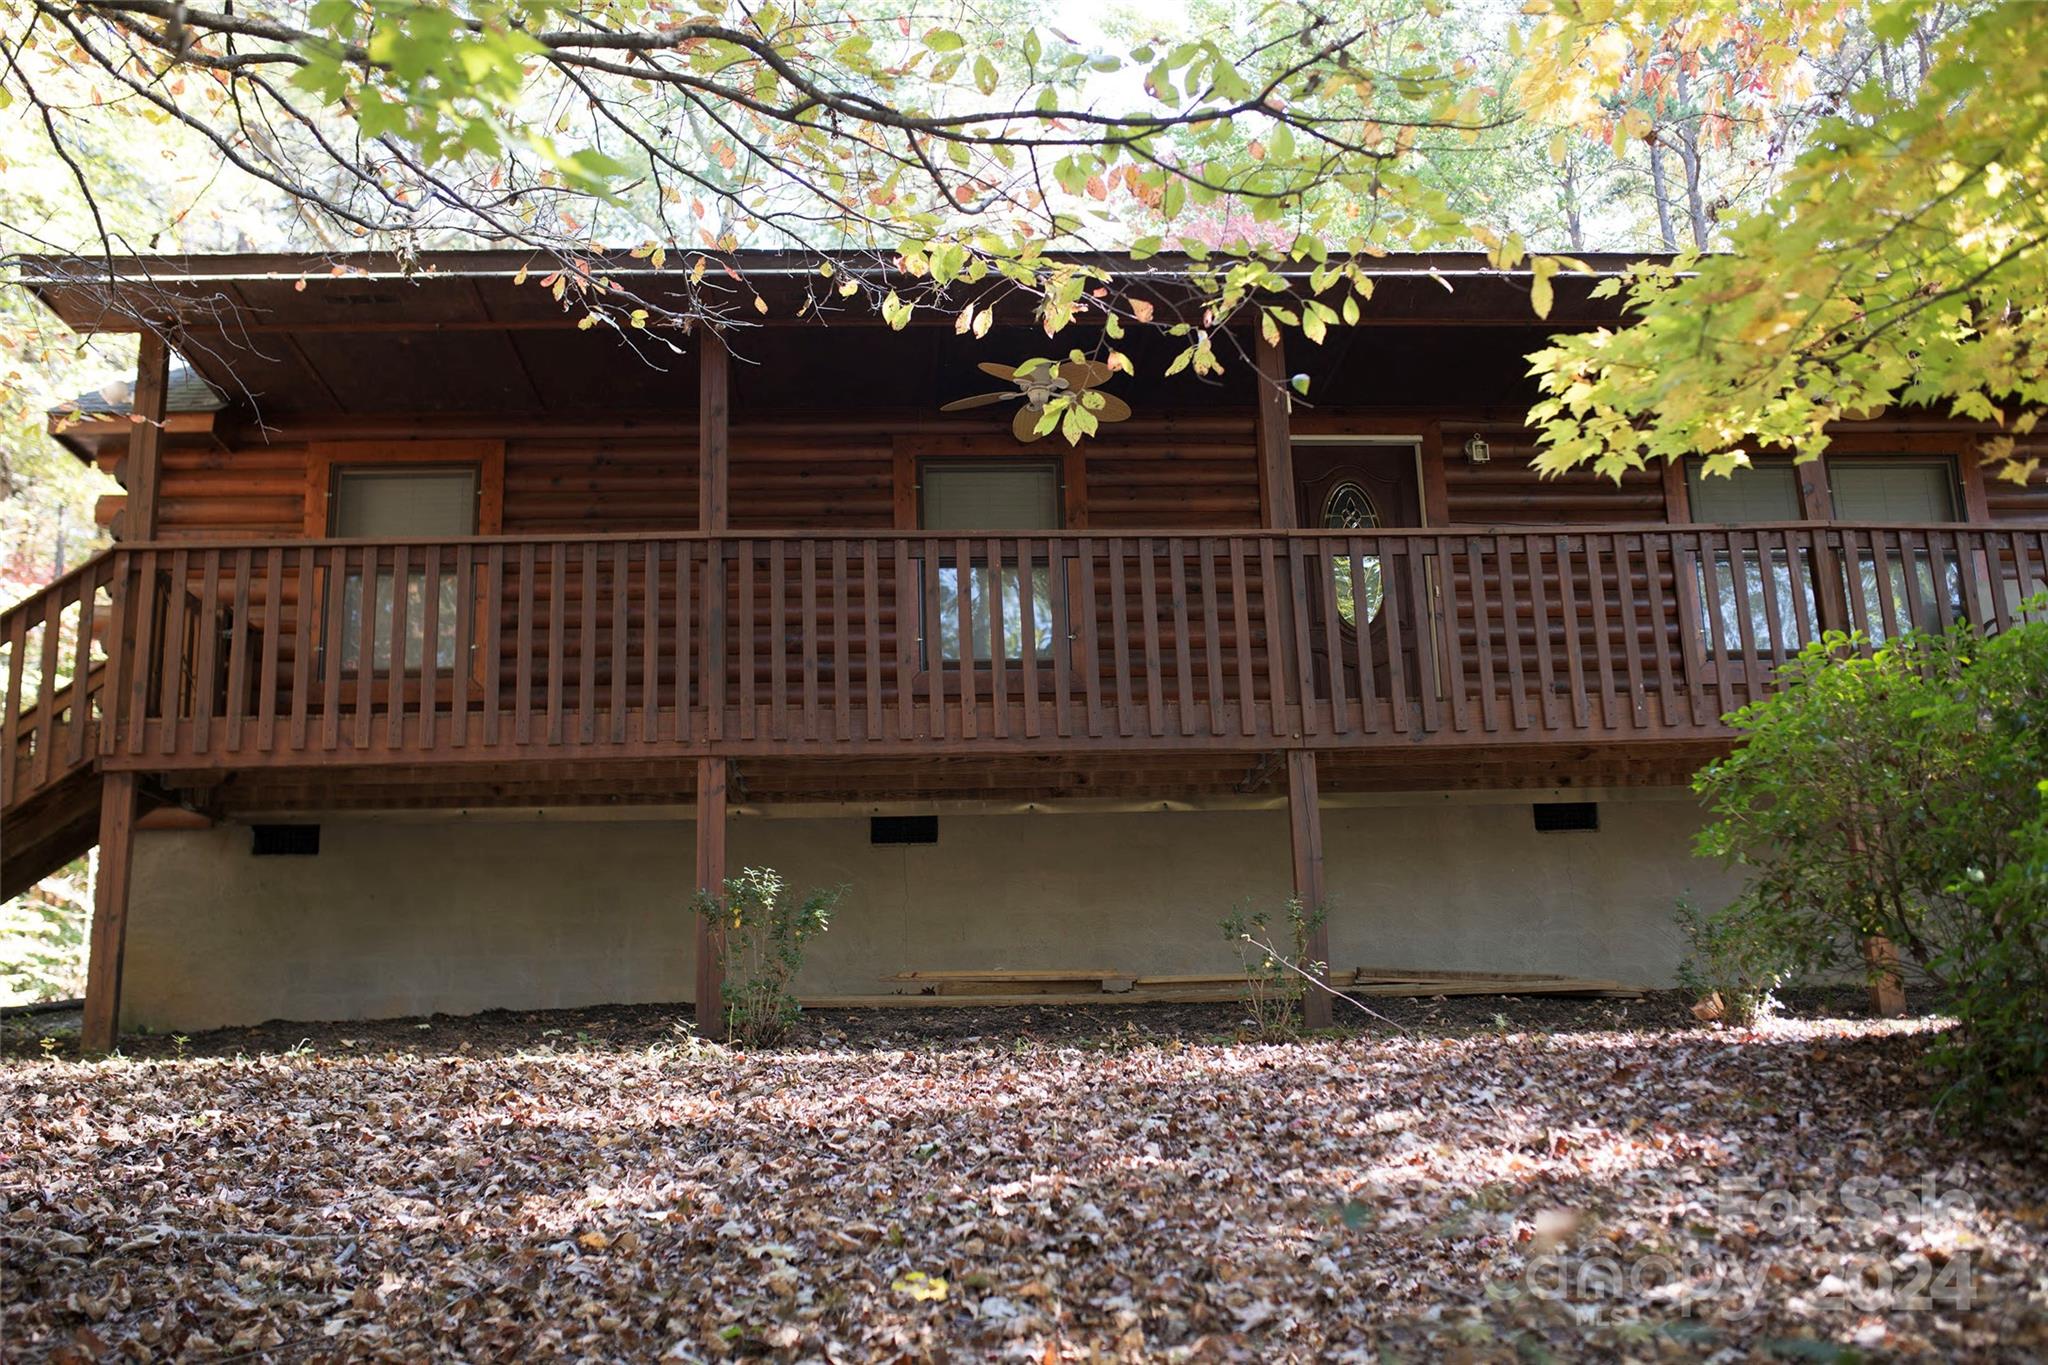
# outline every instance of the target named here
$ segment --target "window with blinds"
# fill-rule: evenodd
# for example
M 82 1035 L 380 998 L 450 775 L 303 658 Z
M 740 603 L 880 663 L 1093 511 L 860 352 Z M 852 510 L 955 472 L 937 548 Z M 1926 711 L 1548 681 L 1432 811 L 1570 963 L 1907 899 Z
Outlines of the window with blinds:
M 1957 501 L 1953 466 L 1946 459 L 1874 454 L 1868 457 L 1831 458 L 1828 465 L 1834 515 L 1838 521 L 1879 525 L 1941 523 L 1957 519 Z M 1863 618 L 1874 641 L 1882 643 L 1889 634 L 1883 605 L 1885 588 L 1902 612 L 1910 599 L 1932 607 L 1938 591 L 1945 594 L 1953 617 L 1963 620 L 1967 613 L 1954 563 L 1945 564 L 1938 584 L 1935 566 L 1924 553 L 1903 549 L 1881 555 L 1867 551 L 1857 554 L 1853 590 L 1863 598 Z
M 1703 620 L 1708 655 L 1719 658 L 1739 652 L 1742 624 L 1746 614 L 1752 641 L 1765 655 L 1782 656 L 1796 652 L 1805 643 L 1795 625 L 1800 618 L 1794 602 L 1802 598 L 1807 622 L 1817 620 L 1811 564 L 1792 562 L 1783 549 L 1750 546 L 1732 554 L 1703 555 L 1699 570 L 1701 596 L 1717 598 L 1720 627 L 1716 631 L 1711 612 Z M 1796 473 L 1790 461 L 1775 460 L 1737 469 L 1725 476 L 1706 474 L 1703 460 L 1688 460 L 1685 470 L 1691 520 L 1697 524 L 1739 526 L 1802 520 L 1802 502 Z M 1773 606 L 1778 630 L 1772 630 Z
M 331 530 L 336 537 L 397 540 L 466 537 L 476 532 L 479 471 L 473 467 L 391 468 L 340 469 L 335 474 L 330 507 Z M 396 602 L 394 574 L 388 570 L 377 573 L 371 595 L 372 669 L 389 669 L 392 658 L 392 623 Z M 346 672 L 359 669 L 365 592 L 363 573 L 349 573 L 341 583 L 343 623 L 342 666 Z M 424 617 L 429 587 L 423 570 L 407 574 L 404 668 L 415 671 L 423 666 L 425 643 Z M 444 570 L 430 588 L 437 598 L 436 667 L 455 666 L 456 576 Z
M 1059 530 L 1061 523 L 1060 466 L 1050 461 L 929 461 L 920 470 L 921 520 L 924 529 L 988 534 Z M 938 602 L 927 602 L 927 640 L 936 640 L 942 662 L 989 661 L 998 627 L 1007 659 L 1020 659 L 1024 653 L 1024 575 L 1015 567 L 994 570 L 985 564 L 968 569 L 967 582 L 970 647 L 962 651 L 959 600 L 962 576 L 957 566 L 943 566 L 938 573 Z M 1052 647 L 1052 567 L 1040 564 L 1030 572 L 1031 633 L 1039 658 L 1047 657 Z

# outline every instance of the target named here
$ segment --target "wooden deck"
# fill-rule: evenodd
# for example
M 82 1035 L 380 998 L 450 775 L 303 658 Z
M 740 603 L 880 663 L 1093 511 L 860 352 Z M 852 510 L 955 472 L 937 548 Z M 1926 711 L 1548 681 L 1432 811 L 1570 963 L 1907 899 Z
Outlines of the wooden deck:
M 1738 529 L 1662 526 L 1567 532 L 1454 528 L 1379 533 L 1099 534 L 988 537 L 801 534 L 482 538 L 440 543 L 292 542 L 121 546 L 0 617 L 6 685 L 0 696 L 0 809 L 13 809 L 85 764 L 150 773 L 229 769 L 508 766 L 676 758 L 953 757 L 1159 751 L 1446 750 L 1725 739 L 1724 715 L 1768 691 L 1776 663 L 1828 626 L 1879 638 L 1967 618 L 1997 629 L 2048 576 L 2048 528 L 1793 525 Z

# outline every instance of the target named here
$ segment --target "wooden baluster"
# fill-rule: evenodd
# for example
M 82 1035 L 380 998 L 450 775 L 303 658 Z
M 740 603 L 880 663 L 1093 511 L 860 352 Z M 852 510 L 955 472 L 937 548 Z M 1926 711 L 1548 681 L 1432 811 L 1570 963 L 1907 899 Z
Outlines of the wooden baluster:
M 281 639 L 285 621 L 283 578 L 284 549 L 272 547 L 263 551 L 265 570 L 265 626 L 258 666 L 257 698 L 258 702 L 257 743 L 259 752 L 268 753 L 275 749 L 279 692 L 281 687 L 280 670 Z
M 697 668 L 703 680 L 699 688 L 699 705 L 704 711 L 708 738 L 715 740 L 724 737 L 727 700 L 730 607 L 727 572 L 727 544 L 721 537 L 704 540 L 704 562 L 698 585 L 700 600 L 698 614 L 704 633 Z M 682 600 L 688 602 L 686 590 Z
M 849 658 L 849 619 L 847 593 L 848 559 L 846 541 L 835 538 L 832 542 L 833 652 L 833 691 L 835 726 L 834 738 L 843 743 L 852 740 L 852 671 Z
M 1416 679 L 1423 731 L 1432 735 L 1442 730 L 1440 647 L 1443 626 L 1439 605 L 1443 591 L 1448 591 L 1447 571 L 1439 562 L 1433 586 L 1429 562 L 1432 545 L 1441 543 L 1418 537 L 1382 538 L 1382 548 L 1398 547 L 1399 555 L 1407 567 L 1406 586 L 1411 606 L 1410 619 L 1416 662 Z M 1405 673 L 1404 662 L 1395 659 L 1390 666 Z M 1389 586 L 1389 591 L 1399 591 L 1397 586 Z
M 1157 565 L 1154 541 L 1148 537 L 1137 541 L 1140 602 L 1143 625 L 1141 655 L 1144 663 L 1148 727 L 1154 738 L 1165 735 L 1164 694 L 1164 654 L 1161 640 L 1157 594 Z
M 1062 740 L 1074 734 L 1073 676 L 1074 628 L 1068 610 L 1067 547 L 1058 536 L 1050 536 L 1045 543 L 1045 587 L 1052 599 L 1052 691 L 1053 725 Z
M 1095 573 L 1095 556 L 1102 542 L 1092 539 L 1082 539 L 1078 545 L 1081 585 L 1078 601 L 1082 614 L 1079 624 L 1079 664 L 1082 674 L 1088 718 L 1088 733 L 1092 738 L 1104 735 L 1105 719 L 1101 700 L 1100 671 L 1098 656 L 1098 604 Z
M 486 563 L 486 581 L 481 618 L 484 635 L 481 664 L 483 691 L 483 743 L 492 746 L 499 744 L 502 676 L 502 622 L 505 563 L 504 546 L 493 543 L 489 548 Z
M 355 706 L 354 747 L 360 750 L 369 748 L 373 723 L 375 675 L 374 669 L 376 612 L 378 583 L 382 573 L 382 553 L 378 548 L 364 547 L 361 551 L 359 618 L 355 624 L 358 644 L 354 698 Z
M 345 617 L 343 585 L 347 575 L 347 550 L 329 546 L 320 548 L 315 555 L 320 597 L 313 607 L 325 615 L 321 654 L 321 680 L 322 702 L 320 750 L 331 752 L 339 748 L 341 739 L 342 679 L 347 626 Z
M 931 740 L 942 740 L 953 737 L 947 705 L 946 664 L 943 642 L 944 635 L 941 556 L 943 544 L 933 538 L 922 541 L 924 587 L 921 637 L 923 662 L 927 679 L 927 712 L 925 733 Z
M 1619 727 L 1616 679 L 1613 664 L 1612 640 L 1607 611 L 1607 586 L 1601 567 L 1600 545 L 1611 538 L 1605 532 L 1583 536 L 1589 600 L 1592 607 L 1596 662 L 1602 727 L 1611 730 Z M 1628 588 L 1624 580 L 1620 589 L 1624 595 Z
M 1613 542 L 1623 636 L 1624 658 L 1629 690 L 1630 714 L 1635 729 L 1647 728 L 1648 709 L 1643 670 L 1641 635 L 1633 583 L 1633 573 L 1628 554 L 1628 535 L 1615 534 Z
M 580 662 L 577 704 L 578 739 L 585 746 L 595 741 L 597 632 L 599 609 L 599 582 L 597 545 L 586 541 L 582 557 L 582 601 L 579 637 Z
M 1125 541 L 1113 536 L 1108 543 L 1108 563 L 1114 679 L 1117 713 L 1117 733 L 1122 736 L 1131 736 L 1136 730 L 1128 617 L 1127 587 L 1125 576 Z
M 1220 736 L 1226 734 L 1225 691 L 1217 579 L 1215 567 L 1217 544 L 1213 538 L 1205 537 L 1196 542 L 1202 626 L 1207 708 L 1211 735 Z
M 1522 539 L 1523 554 L 1529 577 L 1541 720 L 1544 730 L 1554 732 L 1559 728 L 1556 701 L 1556 686 L 1548 595 L 1540 537 L 1534 534 L 1527 534 Z M 1660 672 L 1663 666 L 1664 636 L 1660 604 L 1658 621 Z M 1670 710 L 1669 679 L 1666 675 L 1667 719 Z M 1653 565 L 1652 593 L 1658 592 Z
M 1492 547 L 1500 572 L 1502 629 L 1508 664 L 1510 716 L 1515 730 L 1525 730 L 1531 725 L 1518 610 L 1518 593 L 1515 580 L 1513 552 L 1514 539 L 1506 536 L 1495 536 Z
M 1438 591 L 1430 606 L 1433 638 L 1440 643 L 1442 654 L 1441 673 L 1449 699 L 1453 727 L 1460 732 L 1470 730 L 1471 719 L 1467 701 L 1467 673 L 1463 657 L 1461 615 L 1465 595 L 1458 592 L 1458 564 L 1453 539 L 1439 536 L 1434 542 L 1438 568 Z M 1471 571 L 1469 563 L 1466 567 L 1466 581 L 1470 581 Z
M 1674 533 L 1671 540 L 1674 581 L 1680 632 L 1679 646 L 1685 683 L 1689 697 L 1691 722 L 1695 728 L 1707 728 L 1714 720 L 1713 707 L 1707 676 L 1705 627 L 1701 619 L 1699 592 L 1701 582 L 1698 567 L 1701 562 L 1698 536 L 1691 533 Z M 1693 547 L 1689 550 L 1682 549 L 1687 544 Z
M 920 608 L 921 597 L 909 542 L 901 537 L 894 541 L 893 618 L 897 659 L 898 739 L 908 741 L 917 737 L 914 686 L 918 666 L 924 616 Z
M 1943 632 L 1953 628 L 1958 620 L 1955 602 L 1950 593 L 1948 567 L 1952 561 L 1956 563 L 1956 579 L 1959 587 L 1962 581 L 1960 547 L 1953 533 L 1928 531 L 1925 535 L 1929 573 L 1929 584 L 1938 623 Z
M 678 540 L 674 544 L 675 572 L 675 617 L 673 707 L 673 739 L 679 744 L 690 744 L 696 735 L 691 710 L 694 683 L 698 694 L 698 706 L 708 710 L 723 710 L 722 679 L 715 707 L 710 699 L 711 643 L 708 636 L 702 645 L 693 650 L 693 638 L 697 622 L 705 620 L 707 613 L 693 609 L 692 582 L 692 562 L 701 544 L 710 555 L 718 554 L 717 544 Z M 701 682 L 693 677 L 692 654 L 698 659 L 696 667 L 707 675 Z M 697 576 L 707 585 L 713 576 L 708 572 Z M 707 734 L 712 732 L 707 716 Z
M 1038 667 L 1039 649 L 1035 636 L 1039 625 L 1035 588 L 1037 559 L 1036 542 L 1027 537 L 1020 537 L 1017 542 L 1020 620 L 1020 658 L 1023 726 L 1026 738 L 1036 739 L 1042 735 L 1041 691 Z
M 2012 557 L 2009 551 L 2000 549 L 2001 544 L 2010 546 L 2014 537 L 2001 533 L 1976 533 L 1975 538 L 1980 547 L 1976 553 L 1983 567 L 1984 585 L 1992 627 L 2001 633 L 2012 626 L 2012 613 L 2006 598 L 2004 567 Z
M 35 706 L 35 743 L 32 758 L 31 787 L 39 787 L 49 781 L 53 773 L 51 754 L 55 739 L 55 714 L 57 709 L 58 679 L 61 656 L 62 623 L 65 595 L 60 587 L 51 584 L 43 593 L 44 609 L 40 632 L 40 669 Z M 13 756 L 11 752 L 6 756 L 11 763 Z
M 657 540 L 647 540 L 642 546 L 641 591 L 641 640 L 640 737 L 643 745 L 653 745 L 658 741 L 660 709 L 659 665 L 662 654 L 662 546 Z
M 1764 694 L 1755 633 L 1755 621 L 1748 590 L 1747 560 L 1743 551 L 1744 533 L 1730 531 L 1727 536 L 1730 549 L 1729 559 L 1735 603 L 1735 626 L 1738 632 L 1741 657 L 1743 662 L 1743 698 L 1745 702 L 1757 700 Z M 1756 536 L 1751 532 L 1747 538 L 1750 545 L 1750 555 L 1755 555 Z
M 535 546 L 530 543 L 522 543 L 518 548 L 519 585 L 516 605 L 513 709 L 515 743 L 523 747 L 530 743 L 533 689 L 534 632 L 536 623 L 535 582 L 537 575 Z
M 623 745 L 627 738 L 628 714 L 627 706 L 630 675 L 630 605 L 631 554 L 629 544 L 623 540 L 614 542 L 612 560 L 612 628 L 608 662 L 610 678 L 610 744 Z
M 884 724 L 884 696 L 886 663 L 881 625 L 880 559 L 877 541 L 870 536 L 861 542 L 861 562 L 863 619 L 862 674 L 865 692 L 866 736 L 871 742 L 883 738 Z
M 1252 627 L 1250 621 L 1249 595 L 1245 572 L 1246 544 L 1241 537 L 1232 537 L 1227 543 L 1234 634 L 1233 651 L 1235 658 L 1241 735 L 1250 737 L 1258 734 Z M 1274 704 L 1274 729 L 1279 728 L 1277 699 Z
M 1879 610 L 1882 620 L 1882 632 L 1885 641 L 1895 640 L 1905 633 L 1906 625 L 1898 611 L 1892 581 L 1892 567 L 1897 563 L 1903 572 L 1910 576 L 1910 566 L 1906 561 L 1903 541 L 1896 559 L 1886 548 L 1887 532 L 1874 529 L 1871 533 L 1872 552 Z M 1911 589 L 1902 583 L 1902 588 Z
M 1166 593 L 1173 610 L 1173 659 L 1175 703 L 1180 709 L 1180 735 L 1195 734 L 1195 665 L 1194 642 L 1188 632 L 1188 589 L 1186 564 L 1187 542 L 1176 536 L 1166 543 Z
M 1772 533 L 1760 530 L 1756 534 L 1758 577 L 1763 599 L 1765 626 L 1769 639 L 1765 668 L 1766 673 L 1774 673 L 1774 662 L 1788 653 L 1778 596 L 1775 558 L 1771 545 Z
M 960 716 L 960 735 L 964 738 L 976 738 L 979 732 L 975 650 L 971 608 L 974 589 L 974 568 L 969 542 L 958 538 L 953 544 L 955 572 Z
M 757 680 L 760 663 L 755 623 L 754 548 L 752 541 L 735 542 L 739 552 L 739 616 L 735 632 L 736 663 L 740 696 L 740 738 L 750 740 L 756 736 Z M 780 723 L 771 718 L 771 724 Z
M 439 680 L 438 644 L 440 625 L 439 596 L 441 548 L 438 544 L 430 544 L 423 550 L 421 627 L 422 647 L 418 712 L 419 718 L 417 749 L 430 754 L 436 747 Z M 451 670 L 459 673 L 459 665 Z
M 768 561 L 768 734 L 775 739 L 788 739 L 788 625 L 782 614 L 788 590 L 788 541 L 771 539 L 773 558 Z
M 1375 552 L 1371 557 L 1365 553 L 1366 539 L 1355 535 L 1343 541 L 1340 551 L 1351 575 L 1351 653 L 1358 662 L 1358 722 L 1368 735 L 1377 733 L 1380 727 L 1379 680 L 1373 676 L 1372 655 L 1373 622 L 1377 616 L 1380 632 L 1387 640 L 1387 661 L 1399 673 L 1400 646 L 1393 642 L 1399 638 L 1399 609 L 1395 594 L 1387 591 L 1387 557 L 1378 553 L 1378 541 L 1371 542 Z M 1380 606 L 1376 613 L 1366 596 L 1365 562 L 1373 557 L 1380 572 Z M 1337 641 L 1329 656 L 1337 662 L 1331 672 L 1343 673 L 1343 620 L 1331 611 L 1338 628 Z M 1330 576 L 1332 589 L 1337 585 L 1334 569 Z
M 552 745 L 561 745 L 565 739 L 563 710 L 567 596 L 567 546 L 560 541 L 549 547 L 550 573 L 547 654 L 544 666 L 545 688 L 545 743 Z
M 251 592 L 251 551 L 242 547 L 232 554 L 232 588 L 229 627 L 229 641 L 225 706 L 225 743 L 229 752 L 240 753 L 246 720 L 249 680 L 249 616 Z
M 197 620 L 194 672 L 194 700 L 190 753 L 203 754 L 211 749 L 211 722 L 218 699 L 218 655 L 220 604 L 219 597 L 221 561 L 219 549 L 208 549 L 202 556 L 203 575 Z
M 1871 607 L 1861 579 L 1862 552 L 1858 549 L 1858 534 L 1854 528 L 1844 527 L 1837 532 L 1840 542 L 1839 563 L 1843 574 L 1850 628 L 1863 637 L 1867 644 L 1873 638 L 1870 616 Z M 1815 532 L 1816 539 L 1831 533 Z
M 1717 716 L 1724 716 L 1737 709 L 1734 694 L 1735 671 L 1731 658 L 1734 641 L 1725 617 L 1720 577 L 1724 572 L 1733 575 L 1738 568 L 1731 534 L 1724 530 L 1700 534 L 1700 560 L 1706 579 L 1705 604 L 1710 627 L 1718 702 Z
M 1480 718 L 1484 729 L 1490 732 L 1499 729 L 1499 696 L 1494 665 L 1496 642 L 1493 635 L 1486 583 L 1484 541 L 1469 537 L 1465 542 L 1468 558 L 1480 703 Z
M 1296 698 L 1288 684 L 1287 635 L 1286 623 L 1290 610 L 1290 594 L 1281 580 L 1275 543 L 1270 535 L 1262 535 L 1257 540 L 1260 575 L 1260 613 L 1264 629 L 1266 674 L 1272 709 L 1271 722 L 1275 736 L 1298 737 L 1303 724 L 1296 707 Z
M 156 551 L 139 551 L 120 603 L 121 633 L 117 637 L 125 646 L 132 641 L 132 655 L 120 664 L 126 671 L 128 693 L 122 720 L 128 754 L 137 755 L 143 752 L 152 686 L 152 661 L 159 657 L 161 647 L 155 636 L 161 619 L 157 611 L 162 592 L 162 561 Z M 110 746 L 104 752 L 115 752 Z
M 402 749 L 409 634 L 409 596 L 410 561 L 409 546 L 394 546 L 392 582 L 393 610 L 391 619 L 390 652 L 385 678 L 385 691 L 387 745 L 394 750 Z
M 1322 637 L 1328 677 L 1327 695 L 1333 732 L 1340 735 L 1348 733 L 1350 725 L 1345 653 L 1343 646 L 1343 623 L 1338 611 L 1335 588 L 1335 567 L 1344 543 L 1333 539 L 1316 539 L 1300 561 L 1313 593 L 1316 611 L 1322 617 Z M 1354 578 L 1352 587 L 1355 618 L 1357 613 L 1359 582 Z M 1362 636 L 1367 632 L 1360 630 L 1353 633 Z
M 28 611 L 17 611 L 13 615 L 6 642 L 8 650 L 4 722 L 0 724 L 0 789 L 7 794 L 0 801 L 0 809 L 10 805 L 17 799 L 15 791 L 19 778 L 17 765 L 25 694 L 26 665 L 28 656 Z
M 93 720 L 94 695 L 100 696 L 100 726 L 111 725 L 114 697 L 112 679 L 115 675 L 111 657 L 97 694 L 91 685 L 92 647 L 95 636 L 97 597 L 102 584 L 111 585 L 117 561 L 109 558 L 84 574 L 81 587 L 78 626 L 74 636 L 73 699 L 72 719 L 67 748 L 67 763 L 74 766 L 86 760 L 86 733 Z
M 1676 558 L 1670 555 L 1670 541 L 1667 535 L 1645 533 L 1642 537 L 1647 597 L 1653 644 L 1651 659 L 1654 665 L 1663 725 L 1681 729 L 1686 723 L 1679 704 L 1672 654 L 1670 591 L 1675 591 L 1677 580 Z M 1663 559 L 1672 559 L 1672 590 L 1665 588 Z M 1666 553 L 1659 555 L 1660 545 Z
M 1316 683 L 1313 654 L 1313 625 L 1310 606 L 1322 567 L 1304 542 L 1289 536 L 1278 547 L 1284 565 L 1293 655 L 1293 680 L 1298 690 L 1303 733 L 1320 735 L 1324 728 L 1324 698 Z
M 1785 554 L 1795 634 L 1787 653 L 1795 653 L 1817 637 L 1813 626 L 1808 590 L 1816 582 L 1817 566 L 1823 557 L 1821 543 L 1826 533 L 1812 530 L 1796 532 L 1787 530 L 1780 532 Z
M 1004 563 L 1001 542 L 996 538 L 989 538 L 986 548 L 988 566 L 989 634 L 993 735 L 998 738 L 1006 738 L 1009 732 L 1007 709 L 1008 687 L 1007 644 L 1004 631 L 1005 615 Z
M 186 710 L 184 685 L 186 677 L 185 633 L 190 576 L 189 552 L 181 549 L 173 553 L 164 617 L 164 636 L 162 647 L 159 753 L 170 754 L 178 748 L 178 730 Z
M 1577 597 L 1577 579 L 1569 537 L 1559 534 L 1551 539 L 1557 569 L 1561 619 L 1564 627 L 1566 671 L 1573 727 L 1579 731 L 1589 728 L 1589 700 L 1585 678 L 1583 631 Z
M 818 644 L 820 625 L 816 597 L 816 541 L 806 536 L 801 542 L 799 566 L 801 577 L 801 651 L 805 738 L 816 740 L 819 736 L 821 717 L 820 709 Z
M 471 693 L 477 664 L 477 593 L 475 575 L 478 547 L 471 545 L 457 545 L 453 551 L 456 561 L 454 592 L 455 621 L 453 631 L 450 688 L 450 742 L 456 747 L 468 747 L 471 738 L 469 722 Z
M 1945 602 L 1938 610 L 1936 605 L 1945 595 L 1940 588 L 1940 573 L 1933 537 L 1920 532 L 1900 531 L 1899 538 L 1906 570 L 1906 587 L 1913 629 L 1931 633 L 1946 614 Z M 1923 578 L 1918 567 L 1924 560 L 1927 578 Z

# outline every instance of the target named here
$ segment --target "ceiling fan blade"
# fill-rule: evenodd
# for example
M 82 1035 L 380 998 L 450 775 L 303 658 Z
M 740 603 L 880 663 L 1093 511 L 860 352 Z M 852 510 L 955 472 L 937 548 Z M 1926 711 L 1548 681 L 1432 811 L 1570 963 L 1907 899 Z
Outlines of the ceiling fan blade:
M 981 371 L 992 376 L 1005 381 L 1013 381 L 1015 374 L 1014 367 L 1008 366 L 993 362 L 980 362 L 977 366 Z
M 1018 441 L 1028 443 L 1041 438 L 1035 427 L 1042 414 L 1040 410 L 1026 406 L 1018 411 L 1012 422 L 1012 432 Z
M 1099 395 L 1103 400 L 1103 405 L 1093 410 L 1099 422 L 1118 422 L 1126 420 L 1132 416 L 1132 409 L 1126 401 L 1116 395 L 1105 392 Z
M 1066 381 L 1070 388 L 1081 389 L 1099 386 L 1108 380 L 1114 371 L 1105 362 L 1091 361 L 1065 362 L 1058 367 L 1059 377 Z
M 1017 390 L 1005 392 L 991 392 L 970 396 L 944 404 L 939 410 L 943 412 L 956 411 L 980 407 L 994 403 L 1022 398 L 1023 394 Z

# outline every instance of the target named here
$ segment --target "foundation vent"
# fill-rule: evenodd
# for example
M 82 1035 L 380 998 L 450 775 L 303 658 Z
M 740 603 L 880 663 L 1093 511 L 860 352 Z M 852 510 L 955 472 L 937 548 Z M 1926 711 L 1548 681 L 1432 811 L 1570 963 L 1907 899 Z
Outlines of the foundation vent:
M 252 856 L 314 856 L 319 853 L 321 827 L 316 824 L 260 824 L 252 826 Z
M 1535 831 L 1542 832 L 1598 831 L 1599 826 L 1599 806 L 1593 802 L 1559 802 L 1555 803 L 1538 803 L 1532 806 Z
M 871 817 L 871 844 L 876 846 L 897 845 L 932 845 L 938 843 L 938 820 L 936 816 Z

